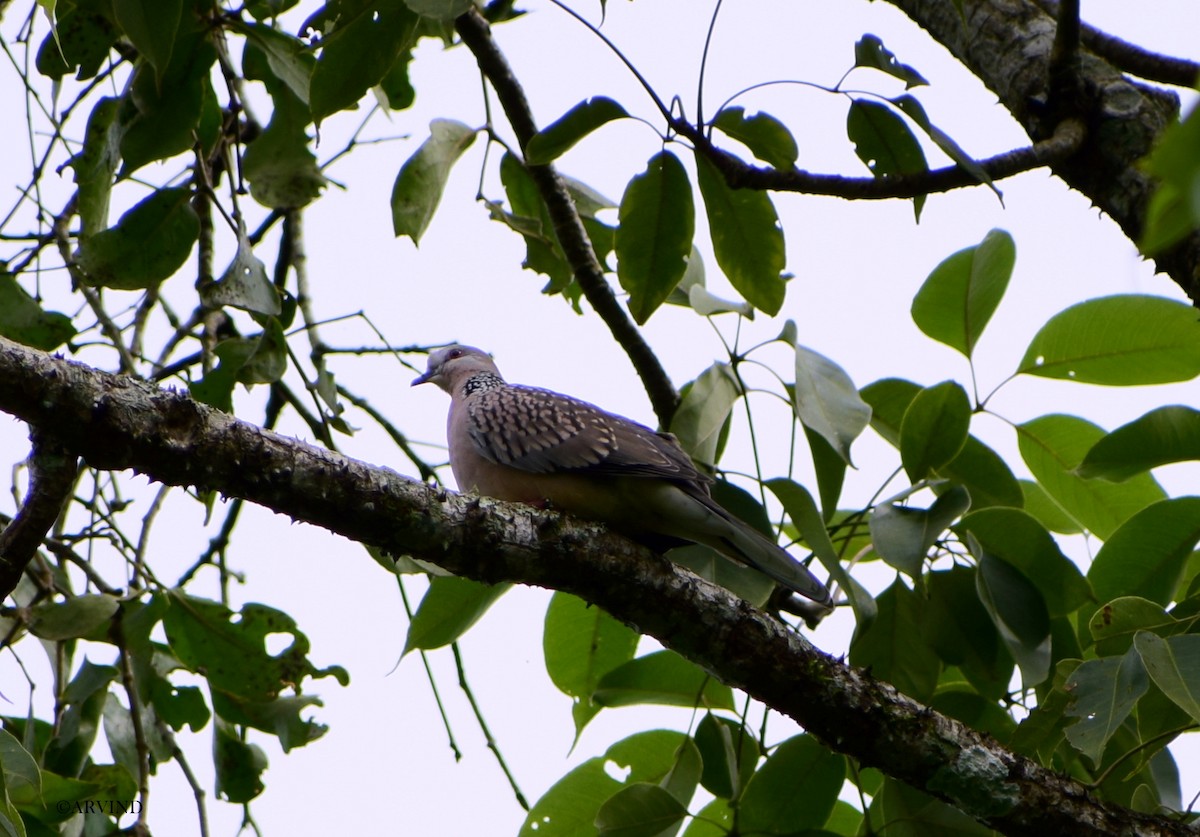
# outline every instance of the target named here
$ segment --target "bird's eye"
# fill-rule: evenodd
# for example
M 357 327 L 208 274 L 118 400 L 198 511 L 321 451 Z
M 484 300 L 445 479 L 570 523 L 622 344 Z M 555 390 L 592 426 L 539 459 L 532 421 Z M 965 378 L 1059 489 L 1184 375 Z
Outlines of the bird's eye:
M 456 348 L 450 351 L 447 356 L 447 359 L 450 360 L 456 359 L 462 357 L 464 353 L 462 349 Z

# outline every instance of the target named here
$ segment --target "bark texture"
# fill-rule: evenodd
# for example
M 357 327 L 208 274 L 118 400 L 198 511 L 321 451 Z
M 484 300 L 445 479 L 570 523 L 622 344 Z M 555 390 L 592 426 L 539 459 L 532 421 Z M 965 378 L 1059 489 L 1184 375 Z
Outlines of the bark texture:
M 1083 47 L 1071 60 L 1056 63 L 1052 59 L 1056 27 L 1055 20 L 1030 0 L 963 0 L 961 16 L 955 4 L 941 0 L 889 0 L 944 46 L 993 92 L 1034 141 L 1046 140 L 1065 119 L 1081 119 L 1088 133 L 1078 153 L 1051 166 L 1051 170 L 1115 220 L 1130 240 L 1137 241 L 1142 233 L 1154 182 L 1137 166 L 1163 131 L 1178 119 L 1180 106 L 1177 94 L 1132 79 Z M 1156 259 L 1157 269 L 1168 274 L 1196 302 L 1200 302 L 1200 233 L 1195 232 Z

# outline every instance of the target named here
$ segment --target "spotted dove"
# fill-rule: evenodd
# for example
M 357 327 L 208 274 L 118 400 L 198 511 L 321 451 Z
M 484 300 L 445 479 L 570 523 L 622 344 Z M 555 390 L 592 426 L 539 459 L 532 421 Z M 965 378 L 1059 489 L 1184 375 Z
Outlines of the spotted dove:
M 476 492 L 494 498 L 552 508 L 604 523 L 620 533 L 660 550 L 687 542 L 705 544 L 725 556 L 760 571 L 788 589 L 824 605 L 831 601 L 827 588 L 787 552 L 717 504 L 709 494 L 710 477 L 699 472 L 673 436 L 602 410 L 591 404 L 549 390 L 506 384 L 489 354 L 470 346 L 452 345 L 430 354 L 427 371 L 413 381 L 413 385 L 432 382 L 451 395 L 448 429 L 450 464 L 460 490 Z

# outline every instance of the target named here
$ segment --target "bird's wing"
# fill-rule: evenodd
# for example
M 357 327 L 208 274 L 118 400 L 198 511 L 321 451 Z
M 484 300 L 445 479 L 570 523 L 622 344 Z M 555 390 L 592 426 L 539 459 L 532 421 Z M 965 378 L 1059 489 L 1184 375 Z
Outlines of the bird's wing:
M 658 433 L 638 423 L 604 411 L 588 403 L 544 389 L 506 385 L 472 395 L 467 404 L 466 430 L 478 453 L 491 461 L 534 473 L 581 470 L 596 474 L 646 477 L 696 483 L 702 486 L 710 479 L 696 470 L 689 457 L 670 434 Z

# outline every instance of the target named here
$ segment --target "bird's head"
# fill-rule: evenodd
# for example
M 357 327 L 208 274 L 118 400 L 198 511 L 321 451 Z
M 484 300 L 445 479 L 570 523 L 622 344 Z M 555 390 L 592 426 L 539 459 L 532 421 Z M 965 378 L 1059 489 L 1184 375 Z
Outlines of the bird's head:
M 420 384 L 431 382 L 447 392 L 451 392 L 460 383 L 478 373 L 487 372 L 500 377 L 497 367 L 489 354 L 477 348 L 455 344 L 432 352 L 429 356 L 426 372 L 412 381 L 413 386 Z

